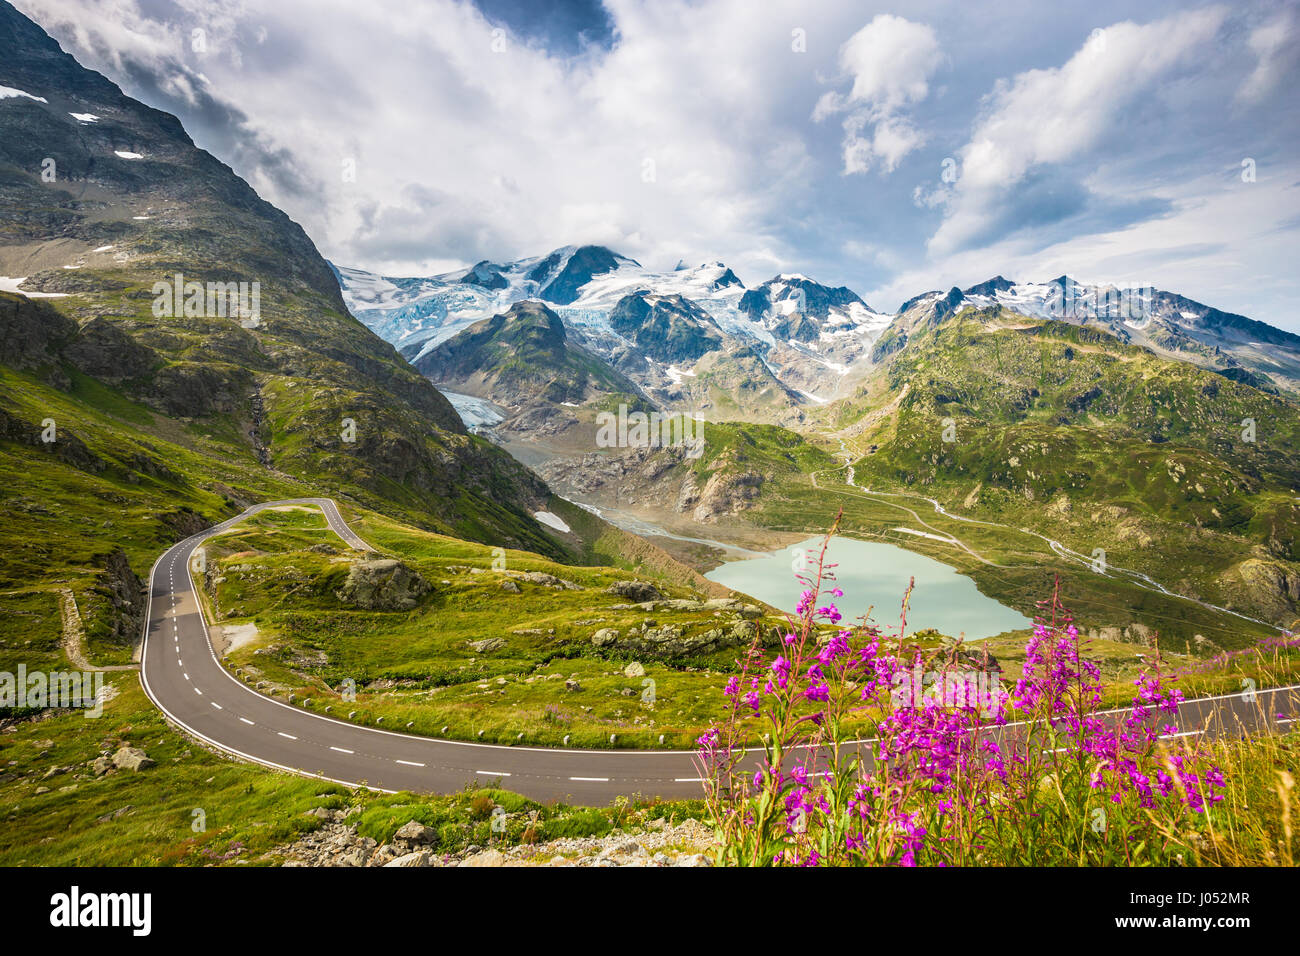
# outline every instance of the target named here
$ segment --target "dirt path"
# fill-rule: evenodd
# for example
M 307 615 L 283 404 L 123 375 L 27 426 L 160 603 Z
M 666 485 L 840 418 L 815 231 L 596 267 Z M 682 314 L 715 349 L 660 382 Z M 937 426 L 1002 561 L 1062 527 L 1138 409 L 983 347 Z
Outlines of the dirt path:
M 898 510 L 910 515 L 916 523 L 929 530 L 930 534 L 918 532 L 913 529 L 902 529 L 916 535 L 954 545 L 965 551 L 976 560 L 990 567 L 1005 568 L 1009 566 L 996 563 L 980 554 L 965 542 L 951 534 L 926 522 L 916 511 L 901 504 L 884 500 L 856 485 L 853 480 L 852 465 L 846 464 L 830 471 L 835 472 L 847 470 L 846 484 L 856 490 L 850 491 L 841 488 L 833 489 L 838 493 L 865 498 Z M 810 475 L 814 487 L 820 488 L 817 478 L 818 473 L 814 472 Z
M 72 590 L 62 587 L 59 592 L 63 626 L 61 644 L 70 662 L 77 668 L 83 671 L 98 671 L 102 672 L 135 670 L 138 665 L 114 665 L 99 667 L 90 664 L 84 654 L 84 629 Z

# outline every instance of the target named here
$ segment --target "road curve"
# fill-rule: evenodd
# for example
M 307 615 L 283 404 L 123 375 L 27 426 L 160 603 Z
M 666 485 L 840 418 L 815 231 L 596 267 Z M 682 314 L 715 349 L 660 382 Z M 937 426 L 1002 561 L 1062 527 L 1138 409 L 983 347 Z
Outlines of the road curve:
M 321 508 L 331 529 L 356 550 L 373 550 L 346 525 L 332 499 L 279 500 L 254 506 L 240 515 L 179 542 L 160 557 L 151 572 L 147 621 L 142 654 L 141 679 L 147 694 L 175 725 L 227 753 L 275 768 L 346 784 L 389 791 L 450 792 L 469 784 L 481 786 L 495 783 L 535 799 L 561 799 L 571 803 L 603 805 L 620 795 L 643 794 L 675 799 L 701 796 L 701 782 L 690 751 L 568 750 L 508 746 L 432 739 L 366 727 L 309 712 L 268 697 L 244 685 L 217 661 L 189 571 L 192 553 L 200 544 L 261 510 L 289 505 L 309 505 Z
M 700 797 L 703 788 L 691 751 L 577 750 L 508 746 L 427 738 L 361 726 L 300 709 L 258 693 L 229 673 L 217 659 L 190 574 L 191 556 L 198 545 L 262 510 L 292 505 L 319 507 L 333 532 L 357 551 L 373 550 L 349 528 L 331 499 L 306 498 L 263 503 L 171 547 L 156 562 L 150 574 L 148 611 L 141 657 L 141 681 L 148 696 L 175 725 L 221 751 L 269 767 L 344 784 L 387 791 L 450 792 L 469 785 L 498 785 L 537 800 L 559 799 L 572 804 L 605 805 L 618 796 Z M 1278 729 L 1291 723 L 1300 702 L 1300 686 L 1186 701 L 1177 720 L 1180 735 L 1238 733 L 1245 729 Z

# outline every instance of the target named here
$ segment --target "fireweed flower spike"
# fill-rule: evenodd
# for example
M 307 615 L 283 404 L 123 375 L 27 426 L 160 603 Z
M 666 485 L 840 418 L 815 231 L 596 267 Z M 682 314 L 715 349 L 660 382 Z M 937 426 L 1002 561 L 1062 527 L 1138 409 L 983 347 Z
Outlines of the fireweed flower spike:
M 1170 832 L 1190 828 L 1222 799 L 1228 781 L 1187 739 L 1161 739 L 1184 697 L 1158 667 L 1136 680 L 1132 707 L 1117 718 L 1100 713 L 1103 688 L 1099 666 L 1087 657 L 1087 642 L 1062 604 L 1058 590 L 1040 606 L 1020 677 L 1009 691 L 985 670 L 977 681 L 959 655 L 901 646 L 912 587 L 905 594 L 897 632 L 888 636 L 870 623 L 841 628 L 839 608 L 819 597 L 843 598 L 840 587 L 827 588 L 826 544 L 839 527 L 838 515 L 815 566 L 799 579 L 803 589 L 793 617 L 770 658 L 759 634 L 724 691 L 728 719 L 699 738 L 697 754 L 710 818 L 719 835 L 718 862 L 740 865 L 942 865 L 1136 863 Z M 919 684 L 922 673 L 938 673 L 933 687 L 923 694 Z

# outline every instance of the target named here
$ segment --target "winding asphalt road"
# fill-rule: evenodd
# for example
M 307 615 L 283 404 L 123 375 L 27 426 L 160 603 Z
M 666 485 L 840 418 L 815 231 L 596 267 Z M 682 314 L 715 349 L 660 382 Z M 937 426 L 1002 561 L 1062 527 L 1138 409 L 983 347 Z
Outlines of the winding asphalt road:
M 219 663 L 190 574 L 191 555 L 199 545 L 260 511 L 293 505 L 319 507 L 332 530 L 355 551 L 373 550 L 349 528 L 331 499 L 313 498 L 267 502 L 176 544 L 157 559 L 150 576 L 148 613 L 142 653 L 141 678 L 146 693 L 175 725 L 221 751 L 269 767 L 344 784 L 386 791 L 449 792 L 471 785 L 498 785 L 538 800 L 559 799 L 572 804 L 603 805 L 622 794 L 694 799 L 702 794 L 699 770 L 690 751 L 567 750 L 440 740 L 366 727 L 316 714 L 266 696 L 240 682 Z M 1239 733 L 1246 729 L 1278 729 L 1292 723 L 1300 702 L 1299 686 L 1186 701 L 1178 717 L 1179 736 Z

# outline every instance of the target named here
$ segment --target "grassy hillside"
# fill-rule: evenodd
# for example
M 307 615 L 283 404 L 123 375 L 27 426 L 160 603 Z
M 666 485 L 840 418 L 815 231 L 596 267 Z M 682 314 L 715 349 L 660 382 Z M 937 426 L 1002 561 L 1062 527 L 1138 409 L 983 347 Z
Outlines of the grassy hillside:
M 1100 331 L 1016 316 L 999 310 L 967 310 L 913 336 L 857 395 L 830 408 L 827 419 L 853 454 L 858 483 L 880 489 L 910 491 L 937 498 L 955 513 L 1041 531 L 1085 555 L 1103 552 L 1107 563 L 1147 573 L 1171 589 L 1286 626 L 1300 616 L 1300 482 L 1300 416 L 1291 401 L 1193 366 L 1164 360 Z
M 0 100 L 0 276 L 25 276 L 22 295 L 0 292 L 0 481 L 4 482 L 5 550 L 0 559 L 0 602 L 70 590 L 85 622 L 91 659 L 120 663 L 139 628 L 140 580 L 166 544 L 259 500 L 317 492 L 378 509 L 432 532 L 539 552 L 557 560 L 582 560 L 605 530 L 585 525 L 591 537 L 555 535 L 531 517 L 552 499 L 546 484 L 495 445 L 468 433 L 446 399 L 390 347 L 346 313 L 333 274 L 304 232 L 214 157 L 196 147 L 175 118 L 131 99 L 101 75 L 86 70 L 13 7 L 0 3 L 0 84 L 30 93 Z M 23 622 L 5 614 L 4 640 L 23 632 Z M 228 296 L 227 283 L 247 293 Z
M 21 724 L 0 738 L 0 757 L 6 766 L 0 777 L 0 866 L 201 866 L 274 865 L 284 860 L 283 846 L 323 827 L 322 819 L 308 811 L 358 808 L 349 820 L 363 836 L 384 843 L 408 820 L 416 820 L 437 831 L 431 849 L 441 855 L 488 845 L 515 845 L 567 837 L 596 836 L 662 818 L 672 820 L 699 815 L 699 805 L 635 800 L 604 809 L 537 803 L 505 791 L 473 787 L 445 796 L 369 793 L 227 760 L 196 746 L 170 726 L 146 698 L 134 674 L 122 674 L 111 682 L 116 691 L 101 720 L 87 720 L 80 713 L 56 714 Z M 139 772 L 118 771 L 96 776 L 90 765 L 104 753 L 125 744 L 144 748 L 157 765 Z M 499 806 L 506 811 L 505 834 L 492 834 L 489 812 Z
M 752 639 L 761 610 L 682 586 L 695 578 L 679 566 L 640 567 L 636 576 L 603 567 L 567 567 L 528 552 L 506 551 L 421 531 L 370 513 L 353 520 L 352 526 L 384 555 L 395 557 L 429 586 L 410 609 L 394 610 L 355 601 L 346 591 L 353 560 L 314 509 L 264 513 L 206 546 L 205 594 L 210 617 L 239 636 L 251 624 L 257 635 L 229 650 L 225 660 L 247 682 L 284 700 L 291 694 L 305 706 L 370 724 L 405 727 L 416 733 L 500 742 L 559 745 L 566 735 L 574 746 L 608 746 L 614 733 L 620 746 L 689 746 L 722 708 L 718 691 L 734 661 Z M 653 581 L 659 598 L 611 593 L 609 586 L 632 580 Z M 348 679 L 355 684 L 356 701 L 343 701 L 343 687 Z M 655 683 L 654 699 L 642 699 L 647 679 Z M 602 629 L 617 629 L 617 639 L 597 640 Z

